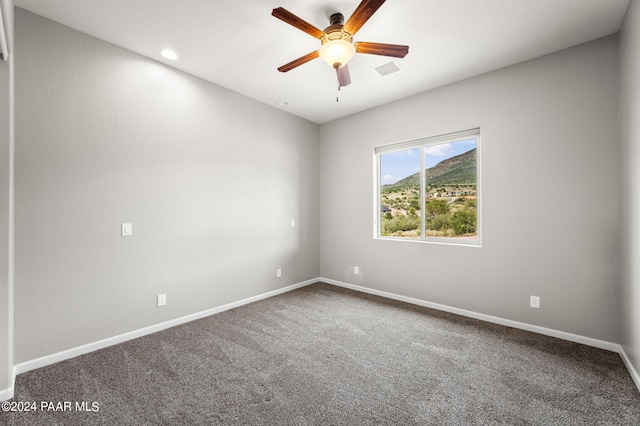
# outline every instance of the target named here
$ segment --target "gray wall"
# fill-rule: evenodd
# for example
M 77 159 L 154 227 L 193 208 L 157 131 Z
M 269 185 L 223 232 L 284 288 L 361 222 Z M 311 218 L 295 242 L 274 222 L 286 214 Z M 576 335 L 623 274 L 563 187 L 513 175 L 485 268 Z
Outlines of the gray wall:
M 618 342 L 620 297 L 619 278 L 619 193 L 617 109 L 617 38 L 610 37 L 457 83 L 320 126 L 321 272 L 323 277 L 508 319 L 613 342 Z M 378 145 L 467 129 L 480 126 L 482 138 L 481 152 L 483 248 L 373 240 L 373 148 Z M 541 310 L 529 308 L 529 295 L 541 296 Z M 360 266 L 361 275 L 353 275 L 353 265 Z
M 191 314 L 314 278 L 319 275 L 318 126 L 17 8 L 16 15 L 16 177 L 15 356 L 18 363 Z M 133 222 L 133 237 L 120 237 L 120 223 Z M 167 293 L 167 307 L 156 308 L 156 294 Z M 283 268 L 283 278 L 276 278 L 276 268 Z
M 320 276 L 491 315 L 614 342 L 623 341 L 635 362 L 640 354 L 640 330 L 630 326 L 619 334 L 621 299 L 636 295 L 626 306 L 625 323 L 638 322 L 632 311 L 638 311 L 640 273 L 627 262 L 625 296 L 620 290 L 620 216 L 629 219 L 640 207 L 637 196 L 620 205 L 617 99 L 617 40 L 614 36 L 438 89 L 320 126 L 292 116 L 19 9 L 17 13 L 16 285 L 15 362 L 20 363 Z M 482 128 L 483 248 L 478 248 L 373 240 L 373 146 L 476 127 Z M 621 89 L 637 88 L 638 62 L 630 54 L 638 48 L 637 32 L 623 46 L 622 59 L 628 62 Z M 632 191 L 639 159 L 637 154 L 622 168 L 629 195 Z M 630 116 L 622 120 L 629 153 L 637 136 Z M 5 75 L 0 67 L 0 120 L 7 119 L 1 105 L 5 100 Z M 627 259 L 640 249 L 639 236 L 627 239 Z M 120 223 L 133 222 L 134 236 L 120 237 Z M 528 309 L 529 294 L 541 296 L 542 310 Z M 155 306 L 158 293 L 167 293 L 168 305 L 162 309 Z M 630 112 L 637 112 L 638 95 L 625 98 Z M 7 190 L 6 176 L 0 178 L 0 196 Z M 624 25 L 637 27 L 638 11 Z M 7 207 L 0 204 L 0 219 L 6 223 Z M 275 268 L 283 268 L 283 278 L 275 278 Z M 352 275 L 353 265 L 360 266 L 361 275 Z M 0 138 L 0 154 L 8 147 Z M 0 333 L 7 328 L 0 316 Z
M 636 371 L 640 371 L 640 261 L 640 224 L 638 220 L 640 216 L 640 56 L 640 4 L 636 1 L 631 1 L 620 34 L 620 114 L 622 173 L 622 226 L 624 230 L 623 249 L 623 298 L 624 302 L 623 317 L 624 330 L 621 343 Z
M 11 110 L 12 106 L 11 71 L 13 59 L 9 53 L 9 61 L 0 61 L 0 395 L 13 386 L 13 328 L 12 324 L 13 292 L 12 274 L 13 248 L 12 234 L 13 222 L 13 194 L 12 190 L 13 180 L 13 162 L 12 117 Z M 9 34 L 9 44 L 13 43 L 11 33 L 13 25 L 13 1 L 2 0 L 0 4 L 6 29 Z

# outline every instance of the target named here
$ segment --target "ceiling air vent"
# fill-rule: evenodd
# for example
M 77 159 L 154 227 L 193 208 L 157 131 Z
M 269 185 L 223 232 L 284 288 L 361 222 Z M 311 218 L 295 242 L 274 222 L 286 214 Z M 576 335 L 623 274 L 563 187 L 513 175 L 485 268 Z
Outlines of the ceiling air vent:
M 385 77 L 391 74 L 398 72 L 402 70 L 396 62 L 392 60 L 392 61 L 389 62 L 376 67 L 374 69 L 381 77 Z

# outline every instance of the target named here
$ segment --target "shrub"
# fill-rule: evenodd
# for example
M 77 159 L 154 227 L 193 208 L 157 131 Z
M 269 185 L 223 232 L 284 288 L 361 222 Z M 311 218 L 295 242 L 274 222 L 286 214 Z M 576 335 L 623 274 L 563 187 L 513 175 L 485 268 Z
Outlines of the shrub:
M 409 216 L 407 215 L 398 214 L 389 219 L 386 214 L 382 222 L 382 235 L 392 235 L 398 231 L 409 231 L 416 230 L 420 229 L 420 217 L 416 215 Z
M 432 218 L 427 220 L 425 227 L 430 230 L 443 230 L 447 229 L 451 227 L 450 222 L 450 216 L 447 212 L 447 214 L 440 214 L 436 215 Z
M 453 229 L 455 235 L 472 234 L 476 232 L 476 210 L 469 208 L 464 208 L 459 210 L 454 213 L 451 218 L 451 226 Z
M 428 215 L 433 218 L 438 215 L 444 214 L 448 214 L 450 210 L 446 200 L 432 200 L 427 202 L 425 208 Z

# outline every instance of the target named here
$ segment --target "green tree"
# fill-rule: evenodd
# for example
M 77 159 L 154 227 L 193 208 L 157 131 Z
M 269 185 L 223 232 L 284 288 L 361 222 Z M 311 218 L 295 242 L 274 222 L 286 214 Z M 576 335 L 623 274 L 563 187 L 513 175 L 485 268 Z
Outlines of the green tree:
M 476 218 L 477 214 L 475 209 L 465 207 L 455 212 L 452 216 L 450 221 L 455 235 L 472 234 L 476 232 Z
M 450 210 L 446 200 L 432 200 L 427 202 L 425 208 L 428 216 L 432 218 L 438 215 L 444 214 L 448 214 Z

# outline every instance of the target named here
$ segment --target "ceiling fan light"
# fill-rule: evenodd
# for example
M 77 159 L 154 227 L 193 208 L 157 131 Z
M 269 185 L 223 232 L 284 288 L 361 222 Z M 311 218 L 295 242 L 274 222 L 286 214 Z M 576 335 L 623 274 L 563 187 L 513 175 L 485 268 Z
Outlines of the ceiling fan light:
M 332 40 L 323 44 L 319 52 L 319 57 L 333 68 L 338 68 L 345 65 L 355 54 L 355 48 L 353 44 L 345 40 L 339 39 L 341 40 Z

